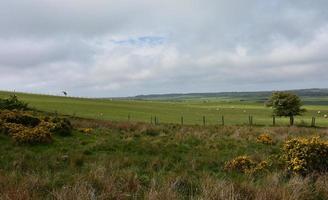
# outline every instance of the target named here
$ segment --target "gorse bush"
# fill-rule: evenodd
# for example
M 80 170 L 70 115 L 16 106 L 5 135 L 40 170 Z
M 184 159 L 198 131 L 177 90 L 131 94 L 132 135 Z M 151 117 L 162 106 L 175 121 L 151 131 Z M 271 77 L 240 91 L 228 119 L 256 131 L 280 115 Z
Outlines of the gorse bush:
M 6 110 L 2 110 L 4 111 L 0 111 L 0 118 L 3 122 L 7 123 L 11 123 L 20 124 L 25 126 L 34 127 L 38 125 L 41 121 L 38 117 L 35 117 L 28 113 L 23 111 L 13 110 L 12 111 Z
M 70 135 L 72 130 L 72 126 L 69 120 L 65 119 L 57 118 L 57 117 L 53 119 L 48 117 L 42 119 L 36 116 L 33 116 L 29 113 L 25 111 L 20 111 L 14 110 L 10 111 L 8 110 L 0 111 L 0 132 L 4 133 L 12 137 L 15 142 L 20 143 L 31 144 L 46 143 L 50 143 L 52 140 L 52 133 L 61 135 L 63 136 Z
M 57 117 L 50 121 L 55 125 L 51 128 L 51 132 L 52 132 L 59 135 L 63 136 L 67 136 L 71 135 L 71 134 L 73 128 L 69 120 L 65 118 L 59 118 Z
M 256 166 L 256 162 L 252 160 L 249 156 L 239 156 L 227 162 L 226 163 L 224 169 L 227 171 L 235 171 L 243 173 L 246 173 L 250 170 Z
M 16 134 L 16 133 L 21 131 L 26 128 L 26 127 L 20 124 L 10 123 L 3 123 L 2 126 L 1 125 L 3 131 L 1 131 L 8 135 L 11 135 Z
M 239 172 L 241 173 L 254 175 L 259 174 L 266 170 L 268 166 L 268 162 L 266 161 L 257 162 L 252 159 L 251 157 L 247 156 L 239 156 L 225 163 L 224 170 L 227 171 L 232 171 Z
M 288 170 L 292 172 L 297 174 L 304 175 L 315 172 L 328 172 L 328 141 L 324 141 L 317 137 L 314 137 L 310 139 L 292 139 L 285 142 L 283 147 L 284 157 L 287 162 L 287 166 Z
M 28 104 L 19 100 L 18 99 L 16 95 L 11 95 L 9 98 L 5 99 L 0 99 L 0 109 L 15 110 L 13 109 L 22 110 L 28 110 Z
M 257 137 L 257 142 L 265 144 L 269 144 L 269 145 L 273 144 L 273 140 L 270 135 L 266 134 L 262 134 Z
M 94 131 L 93 128 L 81 128 L 77 130 L 79 130 L 79 131 L 86 134 L 90 134 Z
M 26 128 L 26 127 L 15 133 L 12 133 L 11 136 L 14 140 L 15 142 L 23 144 L 31 144 L 48 143 L 52 142 L 52 140 L 51 133 L 47 126 L 40 125 L 33 128 Z

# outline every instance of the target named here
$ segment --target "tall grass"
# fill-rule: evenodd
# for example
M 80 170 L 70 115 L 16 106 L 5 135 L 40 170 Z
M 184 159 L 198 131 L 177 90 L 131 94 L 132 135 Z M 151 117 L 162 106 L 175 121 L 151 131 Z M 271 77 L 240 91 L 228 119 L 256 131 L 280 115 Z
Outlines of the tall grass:
M 327 129 L 317 129 L 294 127 L 266 127 L 230 126 L 221 127 L 217 126 L 182 126 L 173 124 L 154 126 L 143 123 L 117 123 L 105 121 L 76 119 L 71 122 L 75 128 L 93 128 L 93 132 L 88 134 L 76 131 L 69 137 L 54 136 L 53 144 L 33 145 L 19 145 L 13 144 L 8 136 L 0 134 L 0 200 L 33 199 L 128 199 L 221 199 L 242 200 L 247 199 L 262 200 L 280 199 L 284 200 L 299 199 L 328 199 L 327 185 L 328 181 L 328 174 L 312 174 L 306 177 L 290 175 L 276 158 L 279 156 L 282 142 L 286 139 L 292 137 L 310 137 L 316 134 L 327 140 L 328 135 Z M 249 155 L 258 160 L 270 160 L 274 161 L 266 173 L 256 176 L 234 172 L 228 172 L 223 169 L 226 161 L 241 155 Z M 269 134 L 276 143 L 270 145 L 257 143 L 257 137 L 264 133 Z

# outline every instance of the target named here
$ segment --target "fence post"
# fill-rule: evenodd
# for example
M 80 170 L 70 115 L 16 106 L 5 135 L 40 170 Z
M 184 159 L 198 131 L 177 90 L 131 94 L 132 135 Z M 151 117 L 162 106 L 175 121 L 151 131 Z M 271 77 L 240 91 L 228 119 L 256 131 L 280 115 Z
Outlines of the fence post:
M 181 125 L 185 124 L 184 123 L 184 119 L 182 115 L 181 117 Z
M 206 124 L 206 119 L 204 115 L 203 117 L 203 126 L 207 125 Z
M 253 124 L 253 116 L 249 115 L 249 125 L 252 126 Z
M 314 117 L 312 117 L 311 127 L 315 127 L 316 125 L 315 124 L 316 118 Z
M 157 117 L 155 115 L 154 120 L 154 124 L 157 125 Z
M 226 125 L 225 124 L 225 120 L 223 115 L 221 119 L 222 122 L 222 126 Z
M 273 126 L 277 125 L 276 124 L 276 119 L 274 114 L 273 116 Z
M 130 114 L 128 114 L 128 121 L 130 121 Z
M 154 121 L 155 125 L 158 125 L 159 123 L 159 118 L 156 116 L 155 115 Z

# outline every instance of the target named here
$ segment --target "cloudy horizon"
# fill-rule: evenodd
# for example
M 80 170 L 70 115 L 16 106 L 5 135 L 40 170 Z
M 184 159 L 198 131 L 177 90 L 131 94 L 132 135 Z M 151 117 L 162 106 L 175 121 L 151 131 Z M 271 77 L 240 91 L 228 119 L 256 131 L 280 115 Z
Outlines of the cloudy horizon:
M 101 97 L 132 96 L 142 94 L 205 92 L 284 90 L 308 88 L 325 88 L 328 84 L 327 74 L 328 58 L 328 1 L 324 0 L 309 1 L 305 0 L 271 0 L 267 1 L 253 0 L 248 1 L 240 0 L 188 0 L 174 1 L 142 0 L 138 1 L 128 0 L 117 1 L 107 0 L 88 1 L 84 0 L 3 0 L 0 5 L 2 11 L 0 19 L 0 90 L 12 90 L 37 93 L 58 94 L 63 90 L 74 96 Z

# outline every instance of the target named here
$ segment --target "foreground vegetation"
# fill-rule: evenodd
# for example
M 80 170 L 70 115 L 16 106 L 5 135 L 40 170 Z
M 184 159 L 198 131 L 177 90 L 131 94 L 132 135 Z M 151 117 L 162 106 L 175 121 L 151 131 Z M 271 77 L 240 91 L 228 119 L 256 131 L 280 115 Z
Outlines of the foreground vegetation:
M 222 127 L 210 126 L 205 128 L 200 126 L 190 126 L 168 125 L 153 126 L 141 123 L 121 123 L 95 120 L 77 119 L 70 119 L 75 129 L 71 136 L 61 136 L 54 133 L 52 143 L 33 145 L 15 143 L 11 138 L 4 134 L 0 134 L 0 199 L 324 199 L 328 198 L 328 193 L 326 185 L 328 181 L 328 175 L 323 172 L 304 175 L 288 170 L 288 166 L 281 156 L 284 142 L 288 139 L 297 137 L 308 138 L 315 136 L 320 136 L 322 140 L 328 140 L 327 129 L 315 129 L 291 127 L 261 128 L 255 128 L 231 126 Z M 264 161 L 267 163 L 261 170 L 249 173 L 233 168 L 227 169 L 228 163 L 239 156 L 248 156 L 253 162 L 260 163 Z M 265 139 L 264 133 L 269 136 L 269 140 Z
M 57 113 L 42 112 L 33 109 L 13 96 L 0 102 L 0 199 L 10 200 L 23 199 L 74 199 L 78 200 L 95 199 L 206 199 L 267 200 L 276 199 L 319 200 L 328 199 L 328 128 L 285 127 L 213 126 L 168 124 L 152 125 L 148 123 L 126 122 L 116 122 L 105 120 L 80 118 L 72 116 L 67 119 Z

